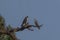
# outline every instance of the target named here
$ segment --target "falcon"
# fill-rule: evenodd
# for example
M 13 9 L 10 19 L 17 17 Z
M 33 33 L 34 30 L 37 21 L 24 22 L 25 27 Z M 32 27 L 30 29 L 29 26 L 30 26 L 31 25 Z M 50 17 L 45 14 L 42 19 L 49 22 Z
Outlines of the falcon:
M 34 19 L 35 27 L 38 27 L 36 28 L 41 29 L 39 28 L 43 26 L 43 24 L 39 25 L 36 19 Z
M 23 21 L 21 25 L 21 26 L 25 26 L 23 25 L 27 24 L 28 16 L 26 16 Z

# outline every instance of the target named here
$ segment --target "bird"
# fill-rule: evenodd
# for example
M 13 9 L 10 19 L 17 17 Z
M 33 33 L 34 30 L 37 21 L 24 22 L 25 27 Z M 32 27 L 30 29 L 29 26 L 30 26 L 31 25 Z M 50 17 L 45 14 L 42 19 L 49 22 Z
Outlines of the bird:
M 28 16 L 26 16 L 23 20 L 21 26 L 21 31 L 28 28 L 29 27 L 27 27 L 29 23 L 27 22 L 28 20 Z
M 35 19 L 34 18 L 35 28 L 36 26 L 39 30 L 41 26 L 42 28 L 43 24 L 39 25 L 37 20 Z
M 21 25 L 22 26 L 26 25 L 27 24 L 28 16 L 26 16 L 23 21 Z

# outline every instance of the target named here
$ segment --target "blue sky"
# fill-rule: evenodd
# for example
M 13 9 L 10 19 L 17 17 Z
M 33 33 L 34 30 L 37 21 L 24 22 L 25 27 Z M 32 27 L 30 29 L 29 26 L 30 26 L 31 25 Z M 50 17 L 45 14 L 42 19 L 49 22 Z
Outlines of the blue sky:
M 2 15 L 2 17 L 3 15 L 6 21 L 6 25 L 10 24 L 14 27 L 20 26 L 22 22 L 22 21 L 24 18 L 24 17 L 28 15 L 29 16 L 29 20 L 32 25 L 33 23 L 33 19 L 35 18 L 40 22 L 38 23 L 44 24 L 42 28 L 40 29 L 42 30 L 35 29 L 34 27 L 35 31 L 31 32 L 32 31 L 25 30 L 21 32 L 20 31 L 16 33 L 17 38 L 23 40 L 60 40 L 60 30 L 59 32 L 60 28 L 60 0 L 0 0 L 0 12 Z

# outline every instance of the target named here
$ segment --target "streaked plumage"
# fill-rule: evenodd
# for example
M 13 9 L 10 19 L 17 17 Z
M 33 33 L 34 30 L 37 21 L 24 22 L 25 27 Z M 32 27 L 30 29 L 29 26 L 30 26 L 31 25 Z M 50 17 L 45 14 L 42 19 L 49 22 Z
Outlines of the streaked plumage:
M 26 16 L 23 21 L 21 25 L 21 26 L 25 26 L 23 25 L 27 24 L 28 16 Z

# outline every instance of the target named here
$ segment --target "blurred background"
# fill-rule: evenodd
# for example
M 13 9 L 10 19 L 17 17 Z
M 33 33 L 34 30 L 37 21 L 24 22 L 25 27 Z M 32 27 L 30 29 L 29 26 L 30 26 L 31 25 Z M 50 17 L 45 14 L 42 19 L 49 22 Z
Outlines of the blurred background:
M 21 24 L 25 16 L 29 16 L 29 20 L 30 24 L 34 24 L 33 21 L 34 23 L 34 18 L 36 18 L 38 20 L 39 24 L 44 24 L 43 27 L 42 26 L 40 30 L 39 30 L 36 28 L 35 27 L 33 32 L 28 30 L 26 30 L 19 32 L 21 31 L 17 32 L 16 31 L 16 35 L 18 39 L 25 40 L 60 40 L 60 30 L 59 32 L 60 28 L 60 0 L 0 0 L 0 14 L 4 17 L 6 21 L 6 25 L 10 24 L 11 25 L 13 26 L 11 27 L 20 27 Z

